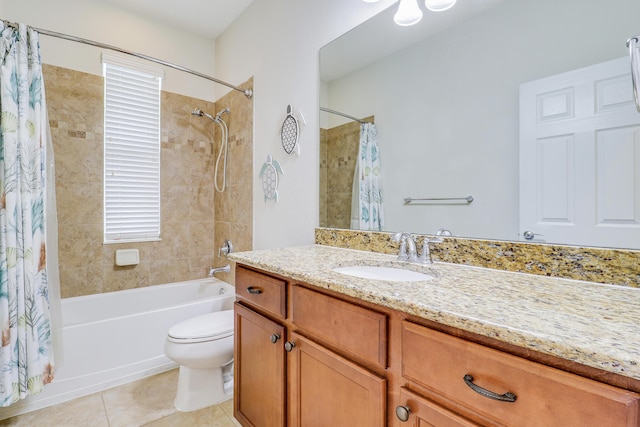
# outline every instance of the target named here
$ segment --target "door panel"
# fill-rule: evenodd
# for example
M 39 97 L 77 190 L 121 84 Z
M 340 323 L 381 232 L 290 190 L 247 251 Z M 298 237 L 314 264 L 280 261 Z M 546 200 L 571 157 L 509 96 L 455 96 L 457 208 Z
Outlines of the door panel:
M 536 234 L 535 240 L 540 241 L 590 246 L 640 248 L 640 117 L 635 108 L 631 88 L 629 63 L 626 57 L 523 84 L 520 88 L 520 235 L 529 230 Z
M 235 316 L 235 367 L 234 380 L 235 384 L 234 395 L 234 415 L 244 426 L 265 427 L 284 427 L 286 423 L 286 415 L 285 408 L 286 400 L 285 353 L 283 347 L 285 340 L 285 331 L 284 327 L 249 309 L 236 302 L 234 306 Z M 278 336 L 277 340 L 271 338 L 274 334 Z

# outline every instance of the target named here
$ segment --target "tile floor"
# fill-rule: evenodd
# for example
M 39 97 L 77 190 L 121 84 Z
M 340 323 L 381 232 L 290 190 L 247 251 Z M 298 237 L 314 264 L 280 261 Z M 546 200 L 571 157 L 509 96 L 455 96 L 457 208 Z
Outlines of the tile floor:
M 233 418 L 233 401 L 229 400 L 218 405 L 189 413 L 179 412 L 174 408 L 173 401 L 177 387 L 178 369 L 169 371 L 117 387 L 99 392 L 64 403 L 0 421 L 0 426 L 57 427 L 194 427 L 204 426 L 225 427 L 236 427 L 241 425 Z

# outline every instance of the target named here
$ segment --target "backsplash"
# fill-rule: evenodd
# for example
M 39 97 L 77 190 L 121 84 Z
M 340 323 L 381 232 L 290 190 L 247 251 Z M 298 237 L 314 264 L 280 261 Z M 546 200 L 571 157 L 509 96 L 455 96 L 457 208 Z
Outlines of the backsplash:
M 595 282 L 621 285 L 640 288 L 640 251 L 525 243 L 446 237 L 443 242 L 431 245 L 432 259 L 437 261 L 540 275 Z M 398 254 L 400 244 L 392 242 L 390 237 L 392 233 L 323 228 L 316 228 L 315 233 L 315 243 L 324 245 L 390 254 Z

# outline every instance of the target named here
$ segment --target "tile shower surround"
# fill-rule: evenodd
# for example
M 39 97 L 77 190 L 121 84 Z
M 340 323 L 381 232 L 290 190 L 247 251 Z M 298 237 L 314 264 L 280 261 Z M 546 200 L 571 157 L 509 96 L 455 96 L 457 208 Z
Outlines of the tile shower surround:
M 56 184 L 59 236 L 59 256 L 61 291 L 62 298 L 141 287 L 205 277 L 208 266 L 225 265 L 225 260 L 216 259 L 217 249 L 225 238 L 231 238 L 237 250 L 250 250 L 252 242 L 252 131 L 253 103 L 238 92 L 230 92 L 215 103 L 163 91 L 161 97 L 161 242 L 103 244 L 103 108 L 103 77 L 45 64 L 43 69 L 56 168 Z M 214 190 L 214 166 L 220 139 L 220 128 L 209 120 L 191 115 L 194 106 L 213 114 L 228 106 L 232 113 L 224 116 L 229 128 L 229 162 L 227 176 L 227 190 L 221 194 Z M 114 262 L 115 249 L 136 248 L 140 250 L 140 264 L 132 267 L 115 267 Z M 250 79 L 243 87 L 253 86 Z
M 360 123 L 353 121 L 332 128 L 320 130 L 320 227 L 350 228 L 352 188 L 354 173 L 357 162 L 360 131 Z M 368 122 L 373 122 L 375 117 L 371 116 L 363 119 Z

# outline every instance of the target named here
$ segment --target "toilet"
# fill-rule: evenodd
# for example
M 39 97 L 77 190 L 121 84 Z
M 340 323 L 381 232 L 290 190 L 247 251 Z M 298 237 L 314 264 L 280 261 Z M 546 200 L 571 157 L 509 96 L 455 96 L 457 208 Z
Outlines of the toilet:
M 203 408 L 223 401 L 232 397 L 233 389 L 233 376 L 234 319 L 233 310 L 226 310 L 197 316 L 179 323 L 171 327 L 168 332 L 164 347 L 164 354 L 180 366 L 176 399 L 174 403 L 177 410 L 187 412 Z

